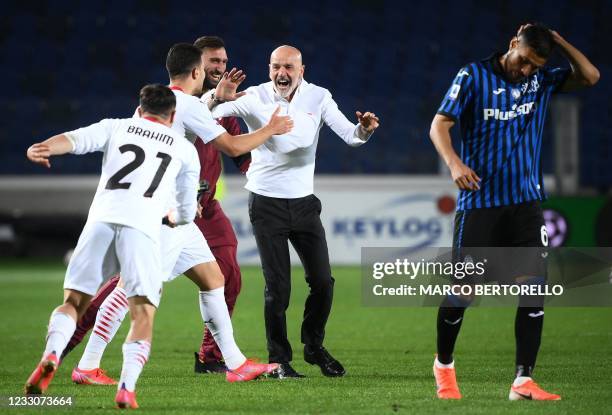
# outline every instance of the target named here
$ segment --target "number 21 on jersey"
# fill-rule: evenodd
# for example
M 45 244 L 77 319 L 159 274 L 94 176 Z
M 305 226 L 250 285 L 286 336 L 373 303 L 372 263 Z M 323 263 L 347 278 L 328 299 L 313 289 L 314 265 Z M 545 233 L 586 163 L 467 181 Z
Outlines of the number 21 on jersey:
M 129 189 L 132 183 L 130 182 L 122 182 L 120 181 L 143 164 L 145 160 L 145 152 L 140 146 L 133 144 L 125 144 L 119 147 L 119 151 L 122 153 L 130 152 L 134 154 L 134 159 L 127 164 L 110 177 L 105 188 L 109 190 L 124 189 Z M 156 157 L 162 160 L 148 188 L 143 195 L 145 197 L 151 198 L 158 187 L 165 173 L 168 166 L 172 159 L 170 155 L 162 152 L 158 152 Z

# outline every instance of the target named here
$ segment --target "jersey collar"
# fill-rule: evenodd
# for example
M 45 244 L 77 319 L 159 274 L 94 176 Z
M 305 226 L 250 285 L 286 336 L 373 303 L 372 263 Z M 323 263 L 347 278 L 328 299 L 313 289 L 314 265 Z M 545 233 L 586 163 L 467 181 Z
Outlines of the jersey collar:
M 500 64 L 499 59 L 503 54 L 500 52 L 494 52 L 489 55 L 485 58 L 480 61 L 484 63 L 491 65 L 491 68 L 495 74 L 499 76 L 504 77 L 503 69 Z
M 160 121 L 152 117 L 148 117 L 147 116 L 143 117 L 140 118 L 142 118 L 150 121 L 153 122 L 157 123 L 162 124 Z
M 500 62 L 499 63 L 499 58 L 504 54 L 500 52 L 495 52 L 482 60 L 482 62 L 490 64 L 492 70 L 497 76 L 501 77 L 506 83 L 518 85 L 527 82 L 525 80 L 518 82 L 513 82 L 506 78 L 506 77 Z M 537 71 L 535 74 L 539 73 Z

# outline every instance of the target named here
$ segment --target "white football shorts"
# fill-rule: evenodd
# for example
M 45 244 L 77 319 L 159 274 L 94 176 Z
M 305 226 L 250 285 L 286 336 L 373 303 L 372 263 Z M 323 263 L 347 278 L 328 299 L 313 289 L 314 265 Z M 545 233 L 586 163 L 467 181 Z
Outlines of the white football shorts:
M 91 295 L 95 295 L 100 285 L 109 277 L 120 272 L 123 282 L 127 297 L 144 296 L 157 308 L 160 302 L 162 282 L 160 251 L 160 244 L 139 230 L 127 226 L 102 222 L 88 222 L 83 229 L 67 269 L 64 284 L 64 289 L 72 289 Z
M 171 281 L 196 265 L 209 262 L 216 261 L 208 245 L 206 240 L 195 223 L 191 223 L 173 228 L 166 226 L 162 226 L 161 237 L 162 269 L 163 281 L 167 282 Z

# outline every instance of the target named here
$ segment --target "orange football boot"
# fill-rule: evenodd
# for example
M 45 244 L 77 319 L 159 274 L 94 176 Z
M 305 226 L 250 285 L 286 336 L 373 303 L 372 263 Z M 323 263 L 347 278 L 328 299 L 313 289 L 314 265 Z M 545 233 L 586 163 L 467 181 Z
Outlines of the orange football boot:
M 434 361 L 433 371 L 436 382 L 437 390 L 437 395 L 439 399 L 461 399 L 462 396 L 459 390 L 456 378 L 456 373 L 454 368 L 438 368 Z
M 139 406 L 136 400 L 136 395 L 135 391 L 130 392 L 126 389 L 124 383 L 121 388 L 117 392 L 115 399 L 115 404 L 116 402 L 118 408 L 123 409 L 138 409 Z
M 226 371 L 226 380 L 229 382 L 240 382 L 253 380 L 264 374 L 270 374 L 278 370 L 279 364 L 275 363 L 261 364 L 248 359 L 241 366 L 236 369 Z
M 59 365 L 59 360 L 56 354 L 53 352 L 45 356 L 37 366 L 28 379 L 25 386 L 25 391 L 26 395 L 41 394 L 45 392 L 54 376 Z
M 106 375 L 105 371 L 99 368 L 88 370 L 83 370 L 76 367 L 72 372 L 72 381 L 77 384 L 88 385 L 116 385 L 117 381 Z
M 509 395 L 509 400 L 513 401 L 520 400 L 553 400 L 551 401 L 561 400 L 561 396 L 556 394 L 549 393 L 545 391 L 536 383 L 532 379 L 528 379 L 520 385 L 516 386 L 512 385 Z

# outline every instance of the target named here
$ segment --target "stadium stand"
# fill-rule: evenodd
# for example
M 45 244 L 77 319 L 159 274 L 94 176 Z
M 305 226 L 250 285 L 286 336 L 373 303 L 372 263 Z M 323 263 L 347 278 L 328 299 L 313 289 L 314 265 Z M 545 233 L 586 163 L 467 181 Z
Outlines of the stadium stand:
M 431 174 L 438 171 L 438 158 L 427 136 L 431 118 L 457 70 L 467 62 L 505 48 L 512 33 L 526 20 L 541 20 L 559 32 L 589 56 L 602 72 L 602 81 L 596 88 L 577 94 L 581 103 L 580 147 L 581 185 L 606 190 L 612 181 L 611 105 L 612 87 L 612 56 L 607 52 L 612 35 L 612 4 L 604 0 L 556 0 L 516 3 L 481 0 L 432 0 L 416 4 L 393 1 L 342 0 L 284 3 L 282 13 L 271 3 L 236 0 L 229 11 L 219 9 L 179 10 L 162 1 L 129 0 L 98 2 L 76 2 L 61 0 L 50 2 L 43 1 L 11 2 L 4 7 L 0 37 L 1 74 L 6 83 L 0 101 L 4 121 L 0 133 L 0 174 L 43 174 L 39 167 L 25 162 L 24 149 L 35 140 L 105 118 L 131 115 L 137 102 L 136 92 L 147 82 L 166 82 L 164 63 L 166 50 L 175 42 L 193 40 L 204 33 L 223 36 L 228 46 L 230 64 L 244 69 L 248 73 L 247 86 L 267 80 L 267 62 L 271 49 L 282 43 L 294 44 L 303 50 L 307 80 L 329 88 L 347 116 L 357 109 L 375 111 L 384 124 L 365 151 L 353 151 L 325 128 L 320 136 L 317 173 Z M 57 159 L 55 173 L 76 174 L 97 173 L 99 168 L 93 157 Z M 547 129 L 544 163 L 549 173 L 552 169 L 552 129 Z

